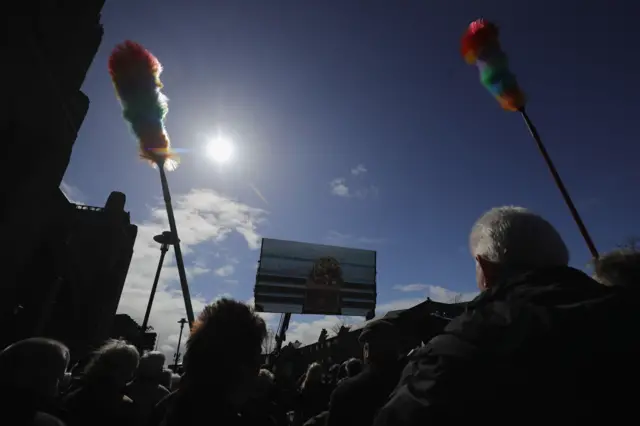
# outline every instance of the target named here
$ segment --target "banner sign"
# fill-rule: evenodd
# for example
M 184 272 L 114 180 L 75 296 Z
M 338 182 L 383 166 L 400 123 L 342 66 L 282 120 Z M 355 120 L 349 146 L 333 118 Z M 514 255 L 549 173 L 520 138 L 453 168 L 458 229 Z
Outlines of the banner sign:
M 262 312 L 362 316 L 372 315 L 376 305 L 376 255 L 375 251 L 271 239 L 264 238 L 262 242 L 261 252 L 254 293 L 256 310 Z

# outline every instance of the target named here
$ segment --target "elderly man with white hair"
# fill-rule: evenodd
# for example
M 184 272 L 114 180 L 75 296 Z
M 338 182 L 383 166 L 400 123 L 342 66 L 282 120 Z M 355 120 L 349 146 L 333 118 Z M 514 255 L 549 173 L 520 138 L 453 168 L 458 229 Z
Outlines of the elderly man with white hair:
M 375 426 L 498 424 L 585 424 L 594 419 L 605 419 L 612 424 L 628 420 L 635 406 L 634 395 L 625 385 L 637 387 L 640 344 L 636 327 L 640 324 L 636 302 L 621 289 L 601 285 L 582 272 L 568 266 L 569 252 L 560 235 L 548 221 L 524 208 L 500 207 L 487 212 L 473 226 L 470 237 L 470 249 L 475 262 L 477 283 L 481 293 L 470 303 L 465 313 L 451 321 L 443 332 L 413 354 L 395 391 L 376 417 Z

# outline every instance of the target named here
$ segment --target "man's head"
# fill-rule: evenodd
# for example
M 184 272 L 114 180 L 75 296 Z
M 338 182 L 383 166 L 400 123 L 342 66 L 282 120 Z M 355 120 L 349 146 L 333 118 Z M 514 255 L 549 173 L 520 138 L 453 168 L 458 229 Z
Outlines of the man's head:
M 542 268 L 568 265 L 569 259 L 569 252 L 563 240 L 556 230 L 548 221 L 524 208 L 518 207 L 499 207 L 491 210 L 483 215 L 473 226 L 470 237 L 470 251 L 476 262 L 476 276 L 479 289 L 483 291 L 514 274 L 520 273 Z
M 595 278 L 598 282 L 608 286 L 614 286 L 635 287 L 640 286 L 640 251 L 629 249 L 621 249 L 607 253 L 594 262 Z
M 390 321 L 383 319 L 379 319 L 370 322 L 365 326 L 359 337 L 359 341 L 363 344 L 363 358 L 366 364 L 380 364 L 397 360 L 398 356 L 398 345 L 399 339 L 397 327 Z
M 165 355 L 161 352 L 156 351 L 152 351 L 144 354 L 140 359 L 137 373 L 138 377 L 146 379 L 160 379 L 160 377 L 163 373 L 163 368 L 166 360 Z
M 359 374 L 362 370 L 363 368 L 362 361 L 359 361 L 361 360 L 354 358 L 350 358 L 346 363 L 346 368 L 348 377 L 354 377 Z
M 125 386 L 133 377 L 136 370 L 137 370 L 140 358 L 138 350 L 132 345 L 122 340 L 110 340 L 102 346 L 96 351 L 84 370 L 87 380 L 105 385 L 107 384 L 119 389 Z
M 12 344 L 0 352 L 0 374 L 5 382 L 10 386 L 29 393 L 36 399 L 49 399 L 57 396 L 59 385 L 65 374 L 70 358 L 70 353 L 66 346 L 56 340 L 45 338 L 30 338 Z
M 193 325 L 188 341 L 184 362 L 185 374 L 183 379 L 186 386 L 207 387 L 214 386 L 224 394 L 237 401 L 232 402 L 242 403 L 241 399 L 247 396 L 260 369 L 262 343 L 266 335 L 266 324 L 247 304 L 228 299 L 221 299 L 205 307 Z

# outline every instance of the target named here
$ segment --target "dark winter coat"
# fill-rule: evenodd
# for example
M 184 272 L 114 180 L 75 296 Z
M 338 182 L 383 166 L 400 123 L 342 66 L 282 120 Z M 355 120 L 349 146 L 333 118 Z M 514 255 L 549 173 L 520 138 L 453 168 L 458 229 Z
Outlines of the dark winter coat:
M 467 312 L 455 319 L 445 328 L 444 332 L 415 353 L 390 401 L 378 413 L 374 426 L 385 426 L 483 424 L 500 425 L 545 424 L 580 425 L 597 423 L 616 424 L 626 423 L 635 418 L 636 390 L 639 382 L 640 344 L 638 301 L 621 289 L 606 288 L 579 271 L 565 266 L 531 272 L 484 292 L 471 303 Z
M 331 395 L 327 426 L 370 426 L 376 413 L 385 403 L 399 381 L 403 363 L 399 361 L 382 366 L 367 365 L 362 372 L 355 376 L 344 380 L 340 383 Z

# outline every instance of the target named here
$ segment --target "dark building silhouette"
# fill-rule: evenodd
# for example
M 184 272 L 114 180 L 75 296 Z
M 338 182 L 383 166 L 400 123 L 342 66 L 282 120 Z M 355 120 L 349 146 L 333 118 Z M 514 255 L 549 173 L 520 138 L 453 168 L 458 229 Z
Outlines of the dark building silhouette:
M 135 345 L 140 349 L 144 351 L 150 351 L 154 350 L 157 342 L 157 333 L 149 331 L 142 333 L 141 326 L 127 314 L 117 314 L 114 318 L 111 330 L 110 337 L 116 339 L 125 340 Z
M 8 337 L 14 340 L 35 335 L 43 335 L 59 339 L 68 345 L 74 359 L 81 358 L 111 336 L 113 323 L 133 253 L 133 248 L 137 233 L 137 227 L 131 223 L 129 213 L 124 210 L 125 196 L 118 192 L 112 192 L 103 208 L 70 203 L 61 192 L 58 198 L 57 213 L 52 219 L 34 256 L 18 282 L 17 301 L 21 307 L 15 317 L 13 330 L 17 335 Z
M 396 324 L 401 335 L 403 348 L 406 352 L 423 342 L 427 342 L 444 328 L 450 319 L 461 314 L 465 310 L 466 303 L 440 303 L 428 299 L 410 309 L 391 311 L 381 317 Z M 341 363 L 352 357 L 362 358 L 362 347 L 358 340 L 360 334 L 366 322 L 347 330 L 343 328 L 337 336 L 318 340 L 318 342 L 295 349 L 291 347 L 283 347 L 283 358 L 281 362 L 291 361 L 294 373 L 299 376 L 304 373 L 308 365 L 312 362 L 325 362 L 329 360 L 333 363 Z
M 0 282 L 0 321 L 10 321 L 18 308 L 18 286 L 27 270 L 34 267 L 51 269 L 52 259 L 43 260 L 40 252 L 52 239 L 61 238 L 54 219 L 65 213 L 56 210 L 61 203 L 59 186 L 68 165 L 73 145 L 89 106 L 89 100 L 80 88 L 101 42 L 103 31 L 100 21 L 100 13 L 105 0 L 24 0 L 6 8 L 4 54 L 6 60 L 4 80 L 5 105 L 0 116 L 3 153 L 3 160 L 11 166 L 0 167 L 0 179 L 3 183 L 0 195 L 0 221 L 3 231 L 3 255 L 0 259 L 3 278 Z
M 141 326 L 132 318 L 126 314 L 118 314 L 114 316 L 111 330 L 110 337 L 114 339 L 123 340 L 134 342 L 139 338 Z

